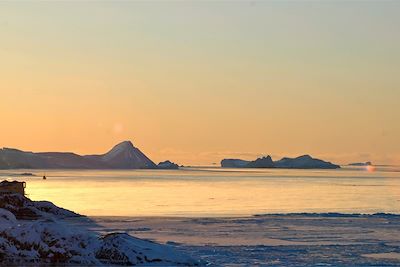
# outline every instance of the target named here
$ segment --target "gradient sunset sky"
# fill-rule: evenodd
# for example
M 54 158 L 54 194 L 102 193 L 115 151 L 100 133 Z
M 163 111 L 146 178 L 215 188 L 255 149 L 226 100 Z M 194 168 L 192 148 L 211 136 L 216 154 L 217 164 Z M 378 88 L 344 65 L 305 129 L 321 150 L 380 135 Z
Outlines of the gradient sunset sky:
M 308 154 L 340 163 L 371 160 L 377 163 L 400 164 L 400 1 L 328 1 L 176 2 L 72 2 L 0 2 L 0 147 L 12 147 L 33 151 L 71 151 L 83 154 L 104 153 L 119 141 L 130 140 L 156 162 L 169 159 L 180 164 L 209 164 L 227 157 L 250 159 L 269 154 L 275 158 Z

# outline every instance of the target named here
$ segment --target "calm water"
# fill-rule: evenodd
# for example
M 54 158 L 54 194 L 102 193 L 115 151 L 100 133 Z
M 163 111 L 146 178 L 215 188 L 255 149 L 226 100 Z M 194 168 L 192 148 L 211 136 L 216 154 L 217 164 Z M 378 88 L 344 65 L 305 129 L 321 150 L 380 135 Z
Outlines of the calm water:
M 151 170 L 116 171 L 58 170 L 22 170 L 0 171 L 0 177 L 9 179 L 23 180 L 27 182 L 27 193 L 32 200 L 49 200 L 62 207 L 87 215 L 144 216 L 152 215 L 185 216 L 215 216 L 250 215 L 264 213 L 320 212 L 367 213 L 385 212 L 400 214 L 400 175 L 399 168 L 390 167 L 378 168 L 373 172 L 369 172 L 362 168 L 346 168 L 339 170 L 276 170 L 270 169 L 260 170 L 205 168 L 189 168 L 175 171 Z M 35 177 L 12 176 L 25 172 L 31 172 L 39 176 Z M 48 176 L 47 180 L 40 179 L 44 172 Z

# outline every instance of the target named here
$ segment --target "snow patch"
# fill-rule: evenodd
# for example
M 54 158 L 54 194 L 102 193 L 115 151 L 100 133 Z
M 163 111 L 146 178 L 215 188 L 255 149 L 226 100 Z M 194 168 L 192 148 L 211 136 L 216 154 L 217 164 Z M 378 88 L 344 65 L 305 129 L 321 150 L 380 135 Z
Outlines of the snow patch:
M 47 201 L 33 201 L 19 194 L 5 194 L 0 196 L 0 263 L 8 265 L 33 263 L 44 264 L 70 264 L 102 266 L 111 264 L 116 265 L 149 265 L 174 266 L 178 265 L 193 266 L 201 265 L 200 263 L 181 253 L 174 250 L 171 246 L 159 244 L 133 237 L 125 233 L 114 233 L 101 237 L 98 233 L 74 226 L 67 222 L 64 218 L 81 216 L 73 212 L 58 207 Z

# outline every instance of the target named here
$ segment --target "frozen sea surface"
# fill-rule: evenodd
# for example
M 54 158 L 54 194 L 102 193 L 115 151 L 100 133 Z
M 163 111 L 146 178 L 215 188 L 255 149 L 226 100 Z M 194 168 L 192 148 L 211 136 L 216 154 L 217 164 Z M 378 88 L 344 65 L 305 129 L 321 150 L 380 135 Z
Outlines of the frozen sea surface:
M 74 222 L 102 233 L 115 232 L 125 232 L 138 237 L 175 246 L 179 250 L 195 258 L 208 262 L 209 266 L 380 266 L 400 266 L 400 216 L 383 214 L 371 215 L 314 214 L 284 214 L 280 215 L 265 215 L 245 217 L 215 218 L 144 217 L 93 217 L 91 221 Z

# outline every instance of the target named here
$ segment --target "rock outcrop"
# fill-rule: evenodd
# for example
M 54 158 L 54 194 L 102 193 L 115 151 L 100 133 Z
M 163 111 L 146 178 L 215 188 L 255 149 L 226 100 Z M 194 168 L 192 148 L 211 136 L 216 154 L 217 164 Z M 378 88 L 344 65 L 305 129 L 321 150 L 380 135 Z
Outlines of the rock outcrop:
M 157 165 L 157 168 L 160 169 L 179 169 L 179 165 L 172 162 L 168 160 L 167 161 L 161 162 Z
M 52 203 L 47 201 L 32 201 L 26 197 L 19 194 L 0 193 L 0 208 L 5 209 L 12 213 L 18 220 L 35 220 L 48 217 L 49 215 L 53 215 L 59 218 L 72 217 L 81 216 L 73 212 L 56 206 Z
M 270 156 L 265 157 L 259 158 L 254 161 L 249 162 L 247 165 L 248 168 L 274 168 L 274 162 L 273 162 Z

